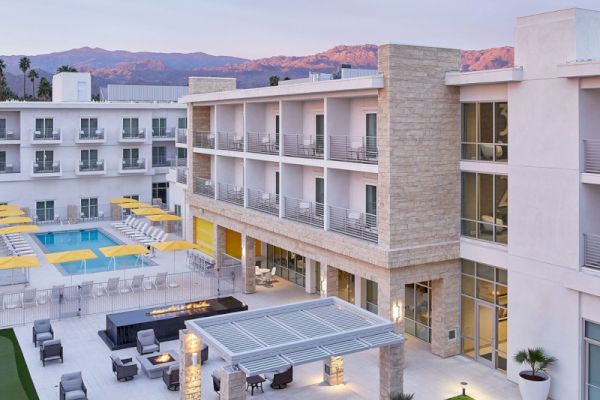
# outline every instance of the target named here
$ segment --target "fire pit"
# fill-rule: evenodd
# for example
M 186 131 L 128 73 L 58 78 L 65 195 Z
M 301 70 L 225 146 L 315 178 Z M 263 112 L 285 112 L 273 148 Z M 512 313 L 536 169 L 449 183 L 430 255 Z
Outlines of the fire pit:
M 179 363 L 179 357 L 176 351 L 171 350 L 160 354 L 153 354 L 136 356 L 139 362 L 142 370 L 150 379 L 160 378 L 162 376 L 162 372 L 171 366 Z
M 152 365 L 156 365 L 163 364 L 169 362 L 175 361 L 171 354 L 168 353 L 164 353 L 159 355 L 149 357 L 148 360 Z
M 194 313 L 194 312 L 207 310 L 210 306 L 209 301 L 199 301 L 195 302 L 192 302 L 179 305 L 175 305 L 162 308 L 157 308 L 153 309 L 146 314 L 152 316 L 159 316 L 167 314 L 180 313 L 187 312 Z

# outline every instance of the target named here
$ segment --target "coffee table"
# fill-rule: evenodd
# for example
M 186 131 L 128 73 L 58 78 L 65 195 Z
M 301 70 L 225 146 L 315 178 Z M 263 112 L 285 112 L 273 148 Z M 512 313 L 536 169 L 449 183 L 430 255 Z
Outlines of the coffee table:
M 177 365 L 179 362 L 179 357 L 177 352 L 173 350 L 168 351 L 155 353 L 137 356 L 137 360 L 139 361 L 141 368 L 148 378 L 153 379 L 162 377 L 163 371 L 168 369 L 171 365 Z M 171 361 L 153 364 L 151 359 L 164 354 L 169 354 L 172 359 Z
M 259 375 L 255 375 L 257 376 L 251 376 L 246 378 L 247 383 L 247 387 L 246 390 L 248 390 L 248 388 L 251 388 L 251 396 L 253 396 L 253 392 L 255 388 L 258 389 L 260 388 L 261 392 L 265 393 L 264 392 L 262 387 L 262 383 L 266 380 Z

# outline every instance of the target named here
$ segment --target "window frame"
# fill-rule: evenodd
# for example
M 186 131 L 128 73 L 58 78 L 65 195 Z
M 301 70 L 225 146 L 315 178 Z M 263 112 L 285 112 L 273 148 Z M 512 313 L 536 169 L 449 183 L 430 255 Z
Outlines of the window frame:
M 488 100 L 486 101 L 469 101 L 461 102 L 461 160 L 466 161 L 477 161 L 499 163 L 507 164 L 508 160 L 509 133 L 508 126 L 508 116 L 507 119 L 507 132 L 506 141 L 501 141 L 498 139 L 497 124 L 497 108 L 502 104 L 506 104 L 508 114 L 508 100 Z M 492 104 L 492 142 L 484 142 L 481 138 L 481 104 Z M 475 142 L 466 141 L 465 132 L 466 125 L 465 122 L 465 105 L 475 105 Z M 487 158 L 483 158 L 481 149 L 492 146 L 491 159 Z M 474 146 L 475 150 L 475 158 L 469 158 L 467 155 L 471 152 L 467 149 Z M 502 150 L 502 156 L 497 155 L 498 150 Z

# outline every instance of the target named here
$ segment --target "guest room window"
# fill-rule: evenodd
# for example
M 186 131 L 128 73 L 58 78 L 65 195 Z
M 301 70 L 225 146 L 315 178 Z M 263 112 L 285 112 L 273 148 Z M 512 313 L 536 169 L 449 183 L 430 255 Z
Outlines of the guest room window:
M 507 162 L 508 156 L 508 104 L 505 102 L 488 102 L 484 103 L 462 103 L 462 159 L 467 160 L 487 161 L 496 162 Z

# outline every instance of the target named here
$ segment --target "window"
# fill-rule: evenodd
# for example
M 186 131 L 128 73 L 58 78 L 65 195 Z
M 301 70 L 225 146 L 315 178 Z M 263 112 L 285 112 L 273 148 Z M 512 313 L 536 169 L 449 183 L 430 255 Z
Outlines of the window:
M 123 138 L 134 138 L 140 136 L 139 125 L 139 119 L 137 118 L 124 118 L 123 121 L 123 128 L 122 135 L 123 133 Z
M 185 117 L 181 117 L 183 118 L 178 118 L 178 129 L 187 129 L 187 118 Z
M 36 138 L 39 134 L 43 138 L 53 138 L 53 118 L 37 118 L 35 121 L 35 126 L 36 126 L 35 130 Z
M 324 137 L 325 133 L 324 118 L 324 114 L 317 114 L 315 119 L 316 125 L 315 132 L 316 154 L 323 154 L 324 150 Z
M 405 303 L 404 307 L 405 325 L 405 332 L 414 336 L 426 342 L 431 342 L 431 281 L 424 281 L 405 285 Z
M 125 195 L 122 197 L 127 198 L 129 198 L 134 200 L 139 201 L 140 198 L 139 195 Z M 131 209 L 122 209 L 123 216 L 124 215 L 131 215 L 132 213 Z
M 135 148 L 125 148 L 127 149 L 123 149 L 123 167 L 126 168 L 138 168 L 138 164 L 142 164 L 140 159 L 139 161 L 139 149 Z M 139 168 L 143 166 L 139 165 Z
M 166 124 L 166 118 L 153 118 L 152 121 L 152 135 L 155 137 L 159 137 L 166 136 L 167 131 Z
M 268 244 L 267 245 L 267 265 L 269 269 L 276 268 L 276 275 L 303 287 L 305 286 L 305 265 L 306 261 L 305 257 Z
M 366 208 L 365 210 L 367 214 L 376 215 L 377 215 L 377 187 L 373 185 L 366 185 Z
M 275 115 L 275 133 L 280 133 L 280 117 L 279 115 Z
M 0 118 L 0 138 L 5 138 L 6 136 L 6 119 L 2 118 Z
M 462 235 L 499 243 L 506 244 L 508 236 L 508 178 L 503 175 L 497 175 L 462 172 Z
M 180 216 L 182 215 L 181 210 L 181 205 L 177 204 L 174 204 L 174 214 L 178 216 Z
M 318 177 L 315 180 L 315 201 L 317 204 L 315 207 L 315 211 L 316 215 L 320 217 L 323 216 L 324 208 L 323 209 L 324 199 L 324 178 Z
M 584 332 L 585 354 L 586 352 L 585 363 L 585 398 L 588 400 L 595 400 L 600 399 L 600 324 L 594 323 L 589 321 L 585 321 Z
M 167 204 L 167 202 L 168 182 L 160 182 L 156 183 L 152 183 L 152 199 L 160 199 L 163 204 Z
M 187 150 L 186 148 L 182 148 L 178 147 L 177 150 L 177 158 L 180 159 L 187 159 Z
M 280 194 L 280 178 L 279 180 L 280 175 L 279 171 L 276 171 L 275 174 L 275 194 L 278 195 Z
M 98 158 L 98 150 L 94 149 L 90 149 L 88 150 L 81 150 L 81 156 L 80 165 L 81 169 L 91 169 L 96 167 L 97 166 Z
M 366 280 L 366 308 L 367 310 L 376 314 L 378 313 L 378 283 L 370 280 Z
M 367 157 L 373 158 L 377 157 L 377 113 L 366 113 L 366 145 Z
M 98 218 L 98 198 L 81 198 L 81 218 Z
M 166 147 L 162 146 L 154 146 L 156 147 L 152 147 L 152 163 L 153 167 L 169 166 L 168 165 L 167 154 Z
M 37 222 L 46 222 L 55 220 L 54 207 L 54 200 L 48 200 L 46 201 L 36 201 L 36 214 Z
M 486 103 L 462 103 L 462 158 L 466 160 L 477 160 L 499 162 L 506 162 L 508 158 L 508 104 L 504 102 L 495 103 L 490 102 Z
M 55 165 L 53 158 L 53 151 L 49 150 L 44 150 L 40 151 L 36 151 L 34 170 L 37 172 L 53 172 Z
M 86 137 L 95 136 L 98 129 L 98 119 L 96 118 L 81 118 L 81 125 L 80 123 L 81 129 L 80 136 L 82 137 Z
M 5 170 L 6 172 L 6 151 L 0 151 L 0 171 L 4 172 Z

